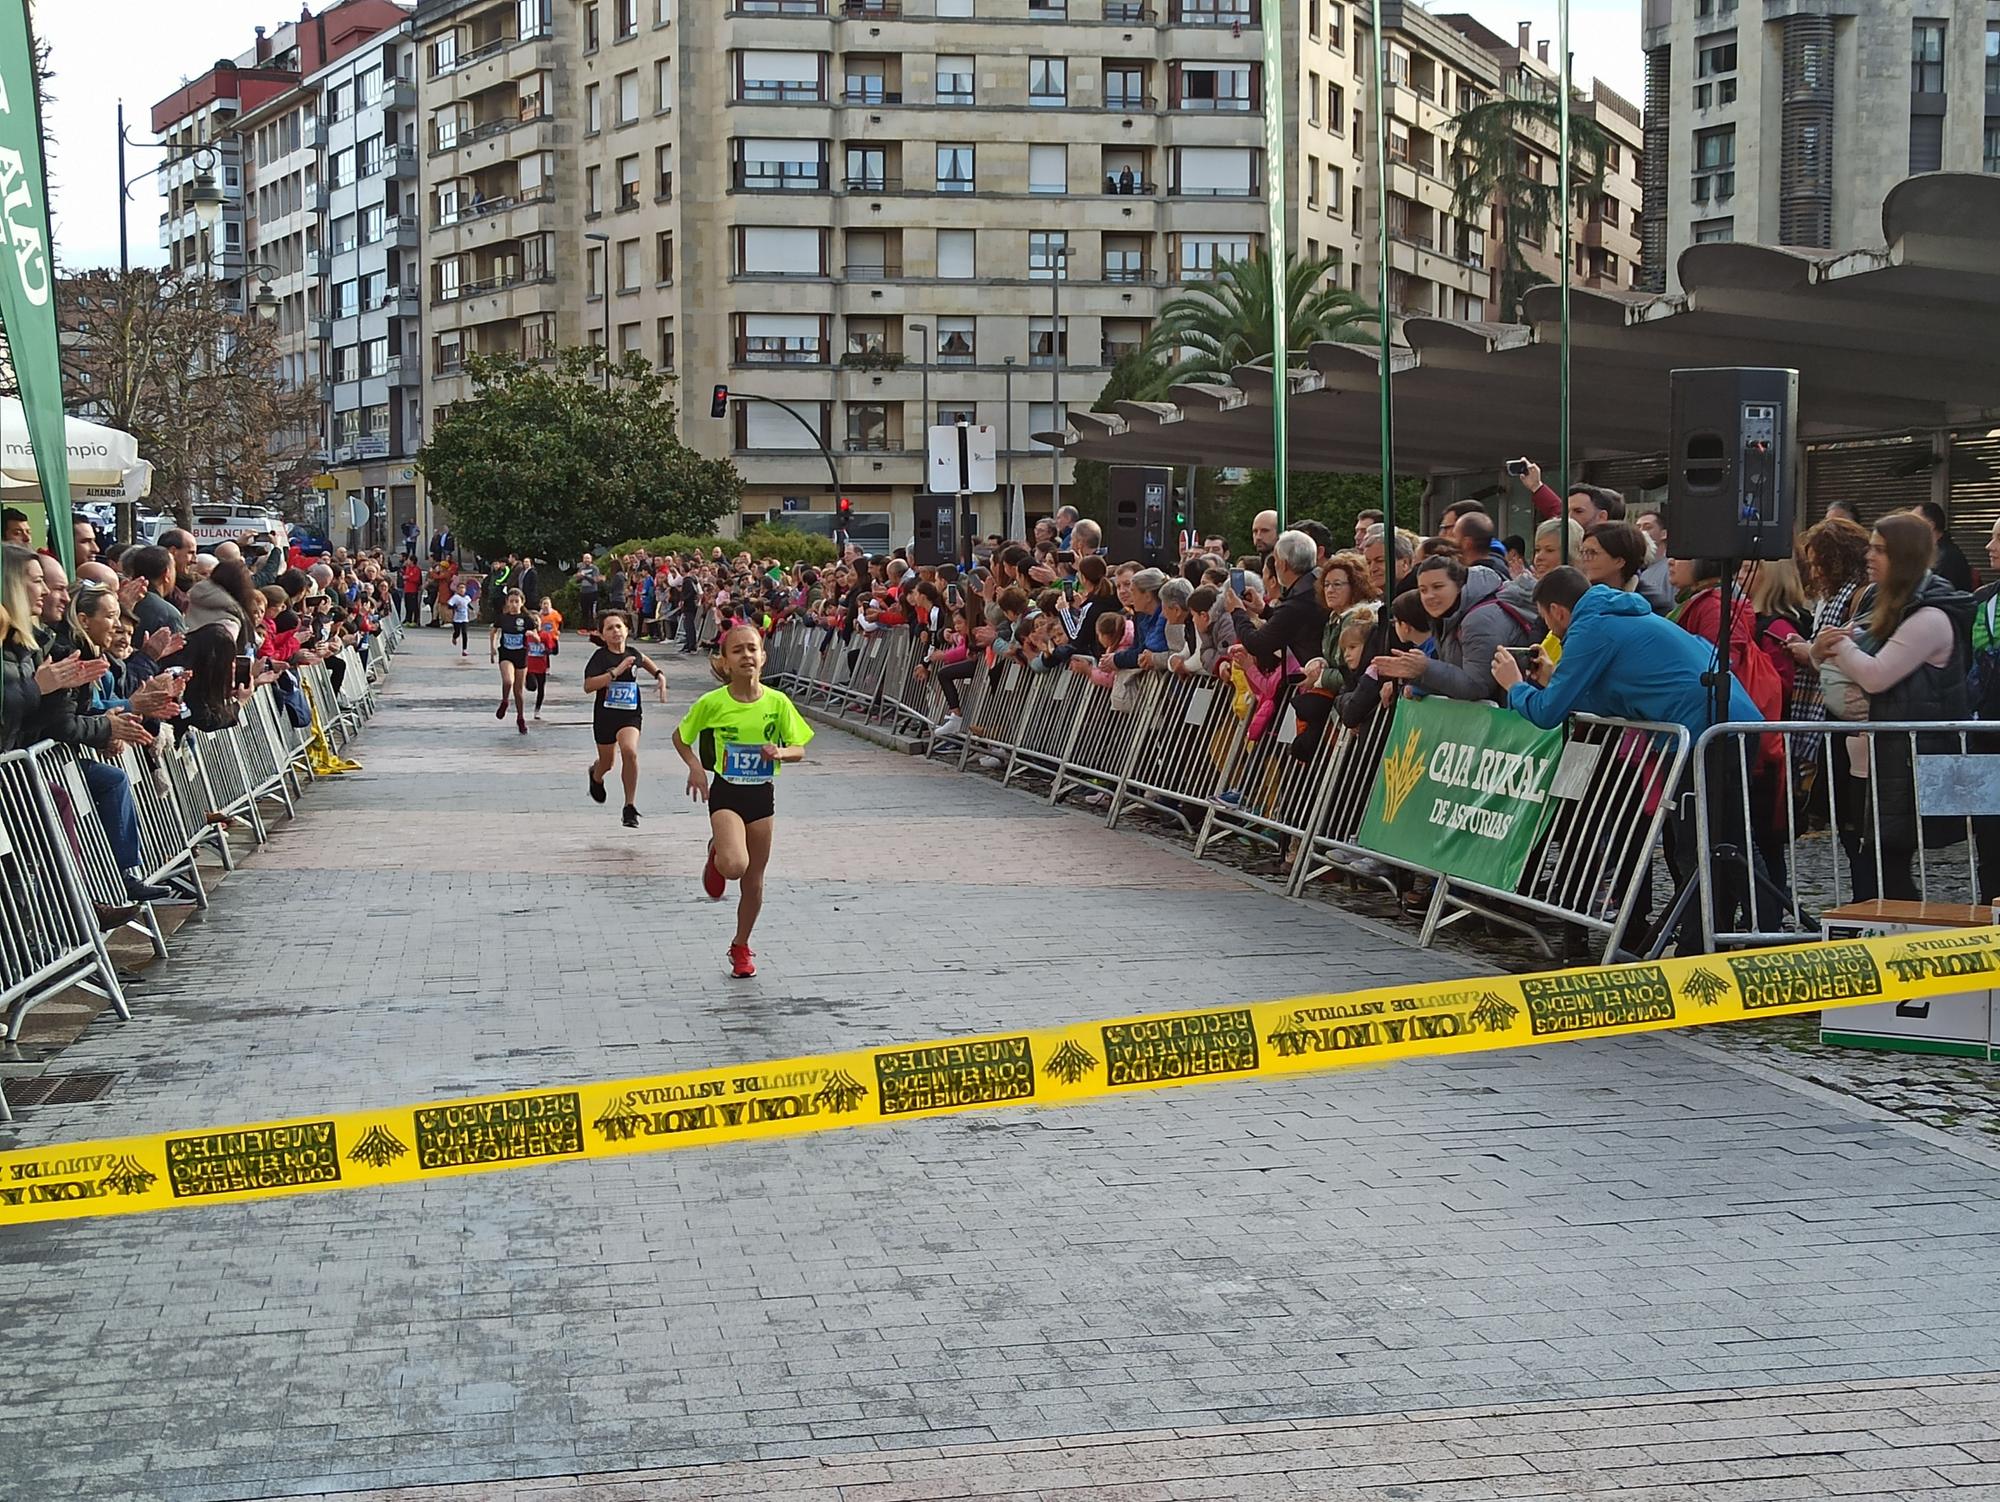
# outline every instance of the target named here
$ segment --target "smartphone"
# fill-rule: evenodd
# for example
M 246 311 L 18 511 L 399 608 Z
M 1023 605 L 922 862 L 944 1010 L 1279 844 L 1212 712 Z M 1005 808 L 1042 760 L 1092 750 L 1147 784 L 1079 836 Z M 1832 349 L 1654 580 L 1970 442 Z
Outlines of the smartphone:
M 1230 571 L 1229 588 L 1240 597 L 1246 592 L 1247 582 L 1246 570 L 1239 568 L 1235 568 Z
M 1505 649 L 1515 661 L 1517 666 L 1525 673 L 1532 665 L 1539 653 L 1539 647 L 1509 647 Z
M 1055 560 L 1058 565 L 1067 567 L 1074 566 L 1077 560 L 1074 551 L 1068 550 L 1062 550 L 1055 553 Z
M 1507 461 L 1506 471 L 1509 475 L 1517 477 L 1524 477 L 1529 467 L 1529 462 L 1525 457 Z

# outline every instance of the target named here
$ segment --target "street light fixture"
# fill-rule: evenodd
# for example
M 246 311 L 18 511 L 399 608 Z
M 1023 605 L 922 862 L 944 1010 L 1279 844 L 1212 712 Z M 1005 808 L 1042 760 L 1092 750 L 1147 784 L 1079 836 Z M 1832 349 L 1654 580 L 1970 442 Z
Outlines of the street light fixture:
M 928 461 L 928 434 L 931 423 L 931 410 L 928 384 L 930 368 L 930 324 L 913 322 L 908 325 L 911 332 L 922 337 L 921 394 L 923 441 L 920 446 L 926 455 L 926 466 Z M 928 471 L 926 467 L 926 484 L 928 484 Z
M 1059 305 L 1059 289 L 1066 276 L 1068 259 L 1075 254 L 1075 248 L 1066 243 L 1049 251 L 1051 263 L 1051 427 L 1061 422 L 1060 372 L 1066 353 L 1066 341 L 1063 336 Z M 1060 469 L 1062 454 L 1061 448 L 1052 446 L 1052 473 L 1051 516 L 1060 511 Z

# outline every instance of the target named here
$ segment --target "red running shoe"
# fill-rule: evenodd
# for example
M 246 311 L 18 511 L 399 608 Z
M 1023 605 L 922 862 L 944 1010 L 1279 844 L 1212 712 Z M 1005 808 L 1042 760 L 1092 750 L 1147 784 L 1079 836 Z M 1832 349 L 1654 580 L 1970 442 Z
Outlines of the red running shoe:
M 713 858 L 713 843 L 711 839 L 701 879 L 705 895 L 712 901 L 720 901 L 724 894 L 726 886 L 725 880 L 715 865 Z
M 732 978 L 750 978 L 756 975 L 753 953 L 747 944 L 733 944 L 729 948 L 728 953 Z

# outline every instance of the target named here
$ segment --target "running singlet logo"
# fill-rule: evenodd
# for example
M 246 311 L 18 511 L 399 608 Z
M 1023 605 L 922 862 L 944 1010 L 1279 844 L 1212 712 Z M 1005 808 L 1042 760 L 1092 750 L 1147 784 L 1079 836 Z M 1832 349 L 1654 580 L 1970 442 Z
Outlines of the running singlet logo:
M 608 709 L 636 711 L 639 707 L 639 686 L 636 679 L 619 679 L 609 684 L 606 690 L 604 705 Z
M 774 775 L 774 763 L 765 756 L 761 745 L 734 743 L 725 743 L 723 765 L 720 774 L 725 781 L 740 785 L 752 785 L 772 782 Z

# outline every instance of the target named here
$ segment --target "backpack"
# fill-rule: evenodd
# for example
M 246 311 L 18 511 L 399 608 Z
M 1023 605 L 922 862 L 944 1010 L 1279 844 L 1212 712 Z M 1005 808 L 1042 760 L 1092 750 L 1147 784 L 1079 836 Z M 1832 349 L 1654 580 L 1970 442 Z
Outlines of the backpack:
M 1762 717 L 1768 721 L 1779 721 L 1785 718 L 1784 687 L 1769 656 L 1763 650 L 1749 650 L 1742 654 L 1742 664 L 1737 673 L 1738 680 Z M 1784 763 L 1784 738 L 1780 733 L 1768 732 L 1758 738 L 1753 770 L 1761 771 Z

